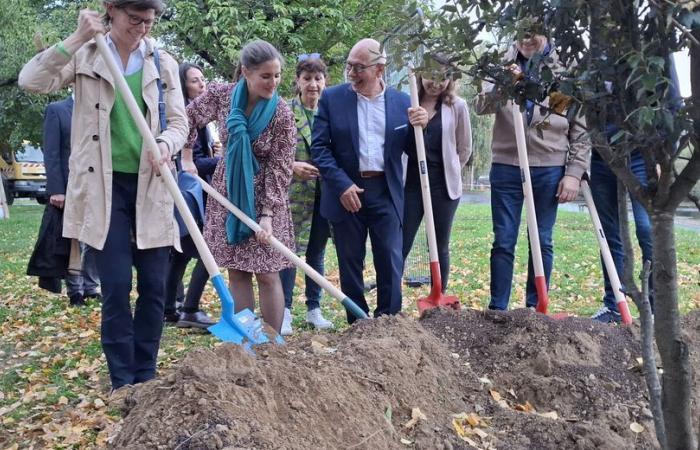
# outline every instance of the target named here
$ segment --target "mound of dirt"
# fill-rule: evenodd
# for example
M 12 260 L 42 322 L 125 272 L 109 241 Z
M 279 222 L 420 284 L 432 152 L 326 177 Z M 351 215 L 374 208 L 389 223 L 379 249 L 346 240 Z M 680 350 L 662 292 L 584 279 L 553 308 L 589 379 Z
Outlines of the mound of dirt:
M 111 442 L 112 448 L 148 449 L 392 449 L 407 448 L 440 449 L 474 448 L 523 449 L 626 449 L 655 448 L 642 373 L 636 360 L 640 353 L 631 330 L 574 318 L 557 321 L 529 311 L 489 312 L 467 310 L 459 312 L 435 311 L 420 321 L 401 316 L 363 321 L 339 334 L 303 334 L 284 345 L 258 348 L 255 358 L 234 344 L 190 353 L 172 373 L 135 388 L 123 400 L 124 423 Z

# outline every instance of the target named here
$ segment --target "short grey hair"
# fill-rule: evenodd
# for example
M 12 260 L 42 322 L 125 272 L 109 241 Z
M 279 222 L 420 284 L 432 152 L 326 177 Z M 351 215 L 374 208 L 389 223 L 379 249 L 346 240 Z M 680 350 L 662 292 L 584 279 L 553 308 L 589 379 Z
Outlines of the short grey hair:
M 138 11 L 143 11 L 151 9 L 155 9 L 155 16 L 158 17 L 162 14 L 166 6 L 164 0 L 103 0 L 103 4 L 105 8 L 109 5 L 120 9 L 131 8 Z M 106 11 L 102 18 L 103 23 L 108 26 L 111 20 Z
M 235 80 L 239 80 L 242 73 L 242 67 L 252 70 L 269 61 L 276 59 L 280 62 L 280 66 L 284 64 L 284 59 L 278 50 L 273 45 L 266 41 L 262 40 L 255 40 L 246 44 L 241 51 L 239 64 L 234 77 Z

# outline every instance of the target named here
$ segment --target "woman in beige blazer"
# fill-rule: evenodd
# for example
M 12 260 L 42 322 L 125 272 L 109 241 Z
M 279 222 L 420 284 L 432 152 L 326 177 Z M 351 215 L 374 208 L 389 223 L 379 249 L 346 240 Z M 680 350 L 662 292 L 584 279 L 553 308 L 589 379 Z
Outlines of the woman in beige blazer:
M 446 60 L 438 55 L 433 55 L 434 59 L 442 64 L 442 69 L 431 74 L 417 75 L 420 105 L 428 112 L 428 121 L 424 126 L 424 138 L 432 204 L 443 292 L 447 286 L 449 270 L 449 242 L 453 220 L 462 192 L 461 170 L 471 155 L 471 128 L 467 104 L 464 100 L 454 94 L 455 84 L 449 75 L 449 67 Z M 423 215 L 423 206 L 417 156 L 414 148 L 409 154 L 407 175 L 404 190 L 405 198 L 403 220 L 403 257 L 404 263 L 410 251 Z

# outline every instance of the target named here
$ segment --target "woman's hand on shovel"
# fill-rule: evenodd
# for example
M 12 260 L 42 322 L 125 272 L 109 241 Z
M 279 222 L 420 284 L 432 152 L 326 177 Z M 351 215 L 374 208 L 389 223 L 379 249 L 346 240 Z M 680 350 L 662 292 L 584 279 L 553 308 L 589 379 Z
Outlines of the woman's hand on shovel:
M 148 151 L 148 158 L 157 176 L 160 176 L 160 167 L 164 164 L 169 164 L 171 160 L 172 154 L 167 144 L 163 142 L 158 142 L 158 147 L 160 151 L 161 156 L 159 160 L 155 159 L 153 152 Z
M 272 217 L 269 215 L 262 215 L 259 220 L 260 230 L 256 232 L 256 238 L 260 243 L 269 244 L 270 242 L 269 240 L 272 235 Z

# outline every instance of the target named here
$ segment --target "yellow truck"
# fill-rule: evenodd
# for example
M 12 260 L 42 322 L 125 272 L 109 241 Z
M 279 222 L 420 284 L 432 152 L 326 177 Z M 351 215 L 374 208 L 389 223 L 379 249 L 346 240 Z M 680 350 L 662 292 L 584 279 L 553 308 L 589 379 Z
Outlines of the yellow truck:
M 29 141 L 24 141 L 21 148 L 17 152 L 3 154 L 0 158 L 0 172 L 7 199 L 7 204 L 12 205 L 15 198 L 34 198 L 41 204 L 45 204 L 47 200 L 46 189 L 46 174 L 43 155 L 41 147 L 32 145 Z

